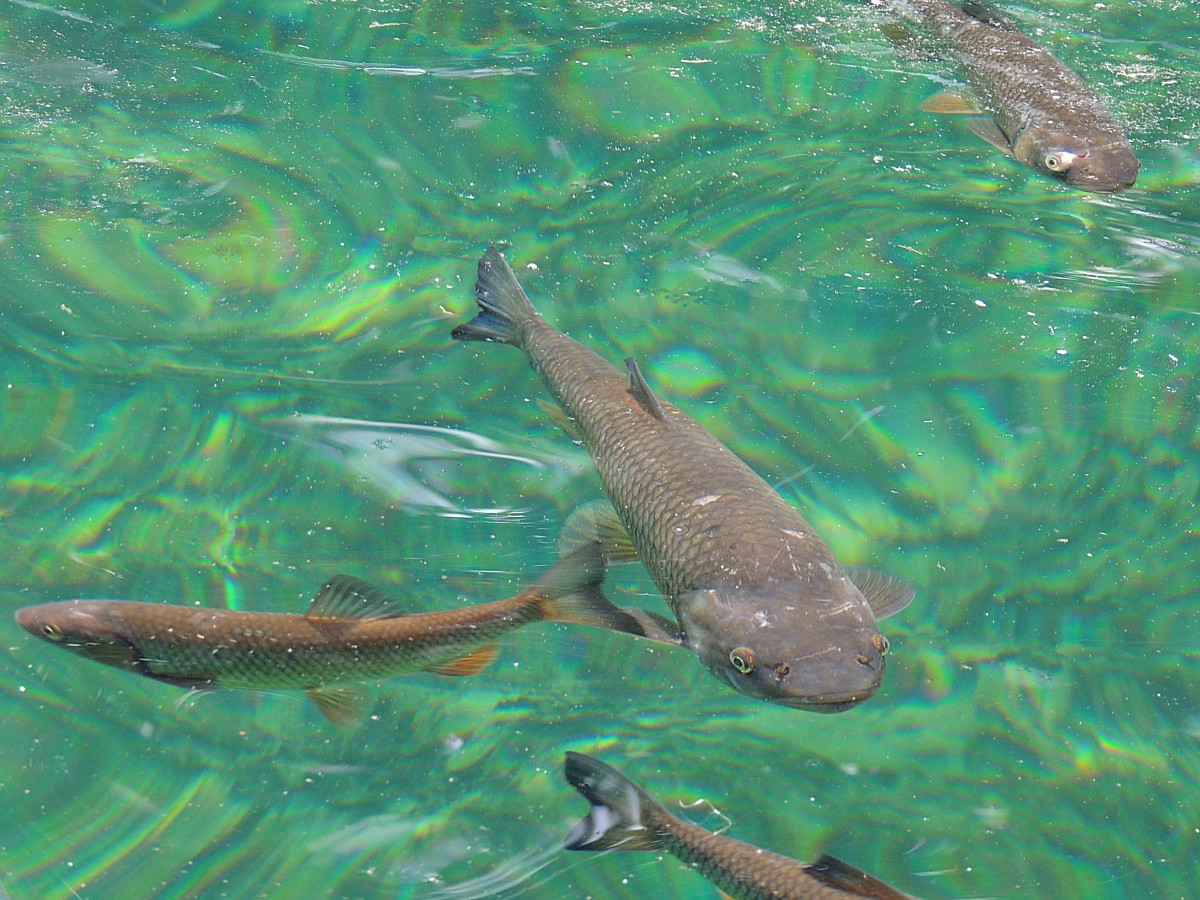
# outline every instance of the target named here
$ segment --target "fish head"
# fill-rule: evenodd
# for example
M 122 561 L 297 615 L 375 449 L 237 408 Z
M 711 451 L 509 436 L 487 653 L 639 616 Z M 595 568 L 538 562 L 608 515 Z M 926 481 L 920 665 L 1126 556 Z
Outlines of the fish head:
M 785 596 L 770 596 L 740 589 L 700 589 L 680 596 L 674 604 L 689 643 L 712 674 L 743 693 L 789 707 L 819 712 L 841 712 L 873 696 L 883 681 L 888 642 L 880 633 L 871 609 L 853 586 L 846 582 L 846 597 L 816 602 Z
M 1016 158 L 1030 168 L 1063 181 L 1075 188 L 1092 192 L 1118 192 L 1135 184 L 1140 164 L 1129 143 L 1122 135 L 1101 134 L 1094 136 L 1079 136 L 1031 126 L 1014 140 L 1013 153 Z
M 15 614 L 17 623 L 32 635 L 78 655 L 109 666 L 141 672 L 143 665 L 142 655 L 125 634 L 121 621 L 112 608 L 112 602 L 100 600 L 70 600 L 20 608 Z

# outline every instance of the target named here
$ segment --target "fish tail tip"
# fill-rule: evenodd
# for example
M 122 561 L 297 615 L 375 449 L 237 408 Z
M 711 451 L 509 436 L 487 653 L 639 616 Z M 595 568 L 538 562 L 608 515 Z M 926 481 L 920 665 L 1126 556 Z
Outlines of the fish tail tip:
M 564 841 L 564 849 L 593 851 L 610 849 L 633 850 L 657 850 L 659 842 L 655 830 L 647 826 L 644 820 L 645 813 L 658 805 L 649 796 L 621 773 L 599 760 L 581 753 L 568 751 L 564 763 L 564 776 L 592 805 L 591 811 L 574 826 Z
M 520 345 L 522 325 L 536 313 L 508 263 L 493 245 L 480 258 L 477 269 L 476 296 L 480 311 L 475 318 L 454 328 L 451 333 L 452 339 L 460 341 L 486 341 Z

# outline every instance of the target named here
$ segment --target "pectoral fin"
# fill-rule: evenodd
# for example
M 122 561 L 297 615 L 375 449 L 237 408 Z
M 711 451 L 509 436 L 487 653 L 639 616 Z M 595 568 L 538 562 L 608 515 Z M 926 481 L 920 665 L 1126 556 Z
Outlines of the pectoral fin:
M 920 104 L 920 109 L 927 112 L 939 114 L 981 116 L 984 112 L 975 100 L 953 91 L 944 91 L 933 95 Z
M 973 133 L 1001 151 L 1008 155 L 1012 156 L 1012 146 L 1009 140 L 991 118 L 981 116 L 969 120 L 968 126 Z
M 896 614 L 908 607 L 916 595 L 914 587 L 906 581 L 882 571 L 866 567 L 848 566 L 842 568 L 843 572 L 864 596 L 878 621 Z
M 631 539 L 612 504 L 605 500 L 595 500 L 577 507 L 568 517 L 560 534 L 558 543 L 560 556 L 565 556 L 582 546 L 594 543 L 600 544 L 605 558 L 608 562 L 636 562 L 639 557 Z
M 358 685 L 336 685 L 315 688 L 306 692 L 326 719 L 336 726 L 342 728 L 350 726 L 363 718 L 367 704 L 367 695 L 365 689 Z

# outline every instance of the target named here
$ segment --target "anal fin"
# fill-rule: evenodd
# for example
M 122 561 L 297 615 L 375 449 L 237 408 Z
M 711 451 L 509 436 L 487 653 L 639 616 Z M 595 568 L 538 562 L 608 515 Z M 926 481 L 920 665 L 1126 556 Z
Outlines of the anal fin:
M 367 704 L 367 693 L 361 685 L 346 685 L 332 685 L 311 689 L 307 693 L 322 714 L 335 726 L 345 728 L 363 719 Z
M 440 662 L 426 667 L 425 671 L 441 675 L 460 677 L 472 676 L 484 670 L 498 657 L 499 651 L 496 644 L 485 644 L 458 657 Z

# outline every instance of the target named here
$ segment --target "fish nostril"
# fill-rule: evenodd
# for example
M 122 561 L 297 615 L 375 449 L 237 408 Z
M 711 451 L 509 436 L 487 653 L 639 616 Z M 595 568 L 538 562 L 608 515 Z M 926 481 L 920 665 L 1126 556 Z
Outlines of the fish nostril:
M 870 661 L 869 657 L 864 654 L 860 654 L 857 656 L 857 660 L 860 664 L 870 666 Z
M 776 679 L 781 681 L 789 675 L 790 671 L 790 666 L 785 663 L 777 666 L 775 670 L 775 675 Z

